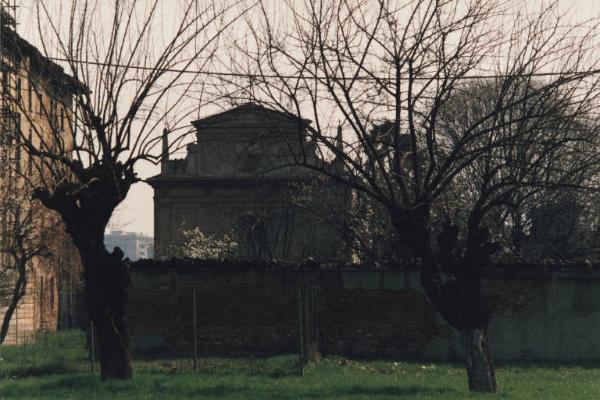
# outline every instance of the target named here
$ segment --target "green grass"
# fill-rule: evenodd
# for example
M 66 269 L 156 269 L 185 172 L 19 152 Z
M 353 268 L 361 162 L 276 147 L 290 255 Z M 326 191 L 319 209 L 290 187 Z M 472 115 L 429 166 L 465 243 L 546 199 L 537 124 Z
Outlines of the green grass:
M 196 373 L 190 372 L 167 373 L 146 371 L 137 373 L 131 382 L 100 382 L 95 373 L 65 373 L 23 378 L 10 378 L 0 381 L 0 399 L 224 399 L 400 399 L 593 399 L 600 398 L 600 369 L 570 366 L 564 367 L 501 367 L 498 371 L 500 389 L 497 395 L 472 395 L 467 392 L 464 372 L 459 365 L 380 362 L 361 362 L 330 358 L 308 369 L 304 377 L 297 375 L 290 357 L 279 357 L 272 359 L 233 363 L 224 359 L 215 369 L 206 369 Z
M 309 367 L 304 376 L 300 376 L 296 355 L 257 359 L 239 359 L 207 358 L 200 360 L 197 371 L 181 370 L 180 366 L 188 367 L 189 359 L 182 362 L 172 360 L 136 361 L 134 379 L 126 382 L 100 382 L 96 373 L 91 373 L 83 348 L 74 345 L 83 338 L 72 332 L 47 338 L 45 343 L 17 347 L 5 346 L 0 348 L 2 360 L 0 366 L 3 376 L 0 380 L 0 400 L 19 399 L 133 399 L 279 399 L 283 400 L 304 399 L 525 399 L 600 399 L 600 363 L 564 364 L 552 363 L 538 364 L 502 365 L 497 369 L 500 391 L 494 395 L 469 394 L 464 369 L 459 364 L 380 361 L 360 361 L 331 357 Z M 55 360 L 55 354 L 47 350 L 49 346 L 62 346 L 66 351 L 60 363 Z M 16 356 L 27 357 L 36 368 L 28 367 Z
M 35 343 L 15 346 L 11 345 L 0 346 L 0 378 L 13 377 L 24 377 L 42 375 L 49 373 L 55 373 L 81 371 L 89 370 L 90 365 L 85 347 L 86 340 L 85 333 L 79 330 L 66 330 L 51 334 L 38 334 Z

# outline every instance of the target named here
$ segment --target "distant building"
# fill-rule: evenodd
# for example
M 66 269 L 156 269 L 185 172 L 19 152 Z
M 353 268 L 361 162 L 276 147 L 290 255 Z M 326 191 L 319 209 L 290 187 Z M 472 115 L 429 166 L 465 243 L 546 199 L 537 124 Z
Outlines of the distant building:
M 124 255 L 132 261 L 144 258 L 144 259 L 153 258 L 154 253 L 153 249 L 154 245 L 154 241 L 152 237 L 144 235 L 140 233 L 126 232 L 119 230 L 115 230 L 105 235 L 105 246 L 108 251 L 112 251 L 114 247 L 119 247 L 124 253 Z
M 323 262 L 332 262 L 349 258 L 338 232 L 334 227 L 323 222 L 311 209 L 321 206 L 325 195 L 330 201 L 334 195 L 339 209 L 347 207 L 350 199 L 349 191 L 308 168 L 302 167 L 300 163 L 335 167 L 335 163 L 330 164 L 318 159 L 315 145 L 305 133 L 310 121 L 254 104 L 250 103 L 192 122 L 196 130 L 197 142 L 187 145 L 187 155 L 185 159 L 162 161 L 160 174 L 147 180 L 154 190 L 155 230 L 155 249 L 157 257 L 178 256 L 178 248 L 186 243 L 183 232 L 198 228 L 204 234 L 214 238 L 233 237 L 237 247 L 236 257 L 241 259 L 262 260 L 274 259 L 295 262 L 310 258 Z M 306 196 L 309 185 L 314 195 L 309 202 L 299 206 L 297 199 Z M 166 134 L 162 144 L 165 152 L 169 148 Z

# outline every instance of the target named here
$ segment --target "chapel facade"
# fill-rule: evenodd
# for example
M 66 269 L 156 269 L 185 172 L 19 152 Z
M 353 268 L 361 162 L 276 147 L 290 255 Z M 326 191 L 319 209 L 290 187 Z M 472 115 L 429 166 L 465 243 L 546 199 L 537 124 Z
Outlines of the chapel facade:
M 198 228 L 208 237 L 219 239 L 228 238 L 235 242 L 236 257 L 253 260 L 278 260 L 296 262 L 311 259 L 321 262 L 348 260 L 348 252 L 342 244 L 337 230 L 323 220 L 315 211 L 327 197 L 328 204 L 335 203 L 341 208 L 347 207 L 350 199 L 348 190 L 326 179 L 307 166 L 326 162 L 318 159 L 315 146 L 305 132 L 311 121 L 250 103 L 192 122 L 196 132 L 196 141 L 188 145 L 185 159 L 163 161 L 160 174 L 148 180 L 154 191 L 155 239 L 155 253 L 157 257 L 179 256 L 178 251 L 185 242 L 185 232 Z M 169 147 L 168 138 L 165 134 L 163 146 L 165 152 Z

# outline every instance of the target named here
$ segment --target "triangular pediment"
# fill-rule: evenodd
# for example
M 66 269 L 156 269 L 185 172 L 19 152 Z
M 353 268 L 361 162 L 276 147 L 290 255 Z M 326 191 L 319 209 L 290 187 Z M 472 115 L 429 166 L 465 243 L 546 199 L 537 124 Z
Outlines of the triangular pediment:
M 228 128 L 245 129 L 252 130 L 257 127 L 264 127 L 266 126 L 279 127 L 285 126 L 290 127 L 296 126 L 303 130 L 312 122 L 307 119 L 302 119 L 290 113 L 270 109 L 255 103 L 247 103 L 237 107 L 200 119 L 192 121 L 192 125 L 199 131 L 203 129 L 219 127 Z

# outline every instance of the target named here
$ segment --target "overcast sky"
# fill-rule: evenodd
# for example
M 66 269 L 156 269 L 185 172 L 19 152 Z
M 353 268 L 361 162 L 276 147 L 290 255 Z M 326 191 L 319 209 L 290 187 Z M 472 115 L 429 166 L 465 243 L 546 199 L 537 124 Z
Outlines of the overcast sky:
M 153 217 L 153 191 L 146 183 L 137 183 L 131 190 L 127 198 L 117 211 L 111 224 L 113 228 L 153 235 L 154 224 Z M 559 5 L 563 11 L 572 10 L 574 19 L 579 20 L 600 17 L 600 0 L 559 0 Z M 20 0 L 17 15 L 19 23 L 18 31 L 23 36 L 35 44 L 34 21 L 30 11 L 33 0 Z M 159 167 L 150 165 L 142 165 L 138 172 L 144 179 L 159 173 Z M 172 9 L 173 0 L 163 0 L 163 13 L 168 16 Z M 522 0 L 523 5 L 534 5 L 544 0 Z M 58 0 L 48 0 L 47 4 L 58 4 Z M 99 0 L 101 3 L 111 4 L 105 0 Z M 182 153 L 177 157 L 184 157 Z M 146 0 L 135 0 L 141 2 Z

